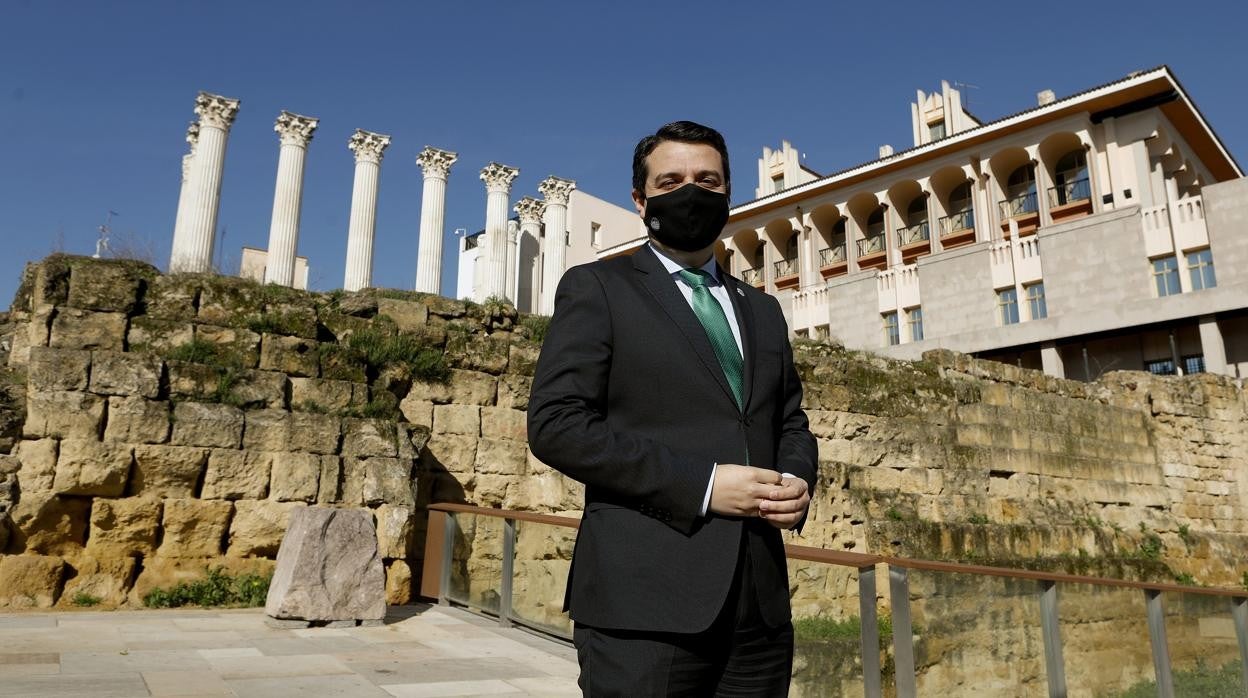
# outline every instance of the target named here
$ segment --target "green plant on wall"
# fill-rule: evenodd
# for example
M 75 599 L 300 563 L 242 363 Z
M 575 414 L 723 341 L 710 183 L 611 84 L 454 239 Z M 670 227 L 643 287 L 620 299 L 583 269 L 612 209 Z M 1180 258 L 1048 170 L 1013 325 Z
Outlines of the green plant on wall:
M 264 605 L 272 575 L 261 575 L 250 573 L 231 575 L 220 567 L 208 568 L 205 578 L 189 582 L 183 582 L 168 588 L 156 588 L 143 595 L 143 604 L 150 608 L 173 608 L 185 606 L 217 607 L 222 606 L 256 607 Z

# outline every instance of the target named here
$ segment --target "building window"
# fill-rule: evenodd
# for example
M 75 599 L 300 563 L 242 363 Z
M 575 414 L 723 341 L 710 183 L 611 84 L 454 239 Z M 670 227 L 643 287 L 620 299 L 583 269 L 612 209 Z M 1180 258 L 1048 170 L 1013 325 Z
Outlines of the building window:
M 1000 321 L 1002 325 L 1010 325 L 1019 323 L 1019 315 L 1016 289 L 1012 288 L 997 291 L 998 298 L 997 301 L 999 312 Z
M 825 340 L 829 338 L 830 334 L 829 325 L 823 324 L 825 325 L 819 325 L 815 327 L 815 338 L 821 340 Z
M 1182 357 L 1183 368 L 1185 375 L 1189 375 L 1205 372 L 1205 363 L 1203 355 L 1189 355 Z
M 1029 319 L 1034 320 L 1043 319 L 1047 317 L 1047 304 L 1045 298 L 1045 292 L 1043 283 L 1035 283 L 1024 287 L 1025 294 L 1029 309 Z
M 897 312 L 883 313 L 883 327 L 886 346 L 894 346 L 900 344 L 900 336 Z
M 1181 290 L 1176 257 L 1171 255 L 1153 260 L 1152 265 L 1152 273 L 1156 286 L 1157 296 L 1162 297 L 1179 294 Z
M 1187 254 L 1187 264 L 1193 290 L 1198 290 L 1216 287 L 1216 277 L 1210 249 L 1205 249 Z
M 773 192 L 782 192 L 785 188 L 785 178 L 783 174 L 772 177 L 773 187 Z
M 803 339 L 809 338 L 809 330 L 806 328 L 800 328 L 795 331 L 796 337 Z
M 924 339 L 923 316 L 922 307 L 916 307 L 906 310 L 906 315 L 909 332 L 910 340 L 914 342 L 922 341 Z
M 1158 359 L 1145 361 L 1145 370 L 1150 373 L 1156 375 L 1175 375 L 1175 367 L 1172 359 L 1167 358 L 1165 359 Z
M 601 247 L 601 224 L 595 222 L 591 222 L 590 238 L 591 246 L 597 249 Z
M 929 141 L 936 141 L 946 137 L 946 131 L 945 122 L 942 120 L 929 125 Z

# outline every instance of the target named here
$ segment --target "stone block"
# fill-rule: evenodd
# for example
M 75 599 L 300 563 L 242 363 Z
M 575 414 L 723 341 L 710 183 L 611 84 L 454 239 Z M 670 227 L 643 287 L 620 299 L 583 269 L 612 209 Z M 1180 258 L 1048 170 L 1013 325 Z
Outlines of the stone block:
M 236 559 L 216 555 L 207 558 L 201 557 L 196 558 L 155 556 L 144 559 L 141 572 L 135 580 L 129 595 L 129 606 L 141 607 L 143 597 L 154 589 L 159 588 L 167 589 L 181 583 L 189 583 L 204 579 L 211 568 L 223 568 L 226 573 L 235 576 L 246 574 L 270 577 L 274 568 L 274 561 L 260 558 Z
M 242 407 L 253 408 L 282 409 L 286 407 L 287 384 L 288 378 L 284 373 L 254 370 L 246 370 L 238 373 L 229 391 L 232 402 Z
M 31 309 L 37 312 L 55 306 L 67 304 L 70 273 L 69 256 L 62 254 L 55 254 L 36 264 L 31 295 Z
M 211 403 L 187 402 L 179 402 L 174 405 L 171 443 L 175 445 L 223 448 L 238 448 L 242 441 L 244 426 L 244 412 L 238 408 L 230 405 Z
M 44 554 L 66 554 L 79 550 L 86 541 L 87 526 L 90 504 L 89 499 L 74 497 L 61 497 L 49 492 L 24 492 L 9 514 L 14 528 L 10 545 L 19 550 Z
M 319 352 L 320 356 L 320 375 L 324 378 L 365 384 L 368 380 L 366 366 L 362 359 L 355 353 L 340 345 L 330 344 L 323 344 Z
M 240 326 L 250 321 L 255 321 L 259 316 L 263 307 L 263 297 L 264 287 L 249 280 L 223 276 L 216 276 L 206 282 L 200 292 L 197 316 L 198 323 L 221 326 Z
M 135 445 L 134 450 L 134 466 L 127 491 L 131 495 L 180 499 L 194 497 L 199 482 L 204 473 L 209 451 L 205 448 L 161 445 Z
M 212 449 L 208 458 L 208 464 L 201 495 L 202 499 L 263 499 L 267 494 L 270 477 L 272 454 L 267 452 L 225 449 Z
M 433 403 L 414 398 L 410 394 L 399 405 L 400 412 L 407 421 L 412 424 L 422 426 L 428 429 L 432 429 L 433 419 Z
M 232 364 L 242 368 L 255 368 L 259 365 L 261 335 L 248 329 L 233 327 L 223 327 L 212 325 L 197 325 L 195 329 L 195 338 L 215 345 L 224 357 L 228 357 Z
M 132 497 L 121 499 L 95 498 L 92 505 L 87 548 L 88 553 L 99 559 L 150 555 L 155 548 L 162 513 L 162 504 L 160 499 L 145 497 Z
M 386 569 L 386 603 L 390 605 L 407 605 L 413 601 L 413 581 L 411 568 L 406 561 L 400 559 L 391 561 Z
M 485 335 L 460 333 L 447 338 L 446 357 L 452 367 L 498 375 L 507 370 L 510 344 L 506 339 Z
M 170 425 L 169 403 L 136 396 L 113 396 L 108 399 L 108 407 L 104 435 L 105 441 L 154 444 L 164 443 L 169 439 Z
M 317 504 L 329 504 L 341 502 L 341 487 L 342 465 L 341 460 L 338 456 L 326 455 L 320 457 L 320 471 L 318 481 Z
M 423 426 L 400 423 L 396 424 L 398 451 L 398 457 L 413 460 L 419 459 L 431 437 L 431 430 Z
M 88 350 L 107 350 L 120 351 L 124 349 L 124 343 L 127 333 L 127 316 L 121 313 L 94 312 L 70 308 L 60 308 L 52 319 L 49 347 Z
M 267 615 L 275 618 L 323 621 L 359 620 L 377 620 L 385 617 L 385 571 L 379 554 L 371 514 L 366 511 L 311 507 L 295 512 L 291 517 L 289 532 L 281 546 L 265 609 Z
M 115 557 L 102 560 L 87 556 L 76 556 L 73 560 L 74 576 L 66 581 L 59 605 L 64 606 L 72 605 L 75 597 L 83 593 L 100 599 L 99 606 L 105 608 L 120 606 L 126 602 L 128 592 L 134 579 L 138 561 L 132 557 Z
M 12 608 L 51 608 L 60 597 L 63 588 L 66 571 L 65 562 L 58 557 L 35 555 L 15 555 L 0 557 L 0 606 Z
M 532 381 L 531 377 L 512 374 L 506 374 L 499 377 L 496 403 L 498 407 L 509 408 L 519 410 L 527 410 Z
M 141 280 L 138 270 L 128 265 L 86 262 L 72 265 L 70 275 L 67 303 L 71 307 L 89 310 L 131 313 L 138 302 Z M 147 267 L 145 276 L 155 276 L 155 268 Z
M 476 436 L 480 434 L 481 421 L 480 416 L 480 408 L 473 405 L 435 405 L 433 411 L 433 433 L 438 434 L 454 434 Z
M 419 332 L 423 330 L 428 321 L 429 309 L 424 303 L 380 297 L 376 299 L 378 315 L 384 315 L 393 320 L 397 329 L 403 332 Z
M 269 410 L 250 411 L 245 414 L 245 423 L 242 442 L 244 450 L 283 451 L 290 449 L 291 413 L 282 410 L 268 409 Z
M 39 438 L 43 437 L 91 439 L 99 438 L 105 407 L 104 399 L 88 393 L 72 391 L 29 392 L 27 400 L 27 414 L 22 433 L 28 438 Z
M 366 472 L 366 464 L 367 458 L 349 457 L 341 458 L 340 465 L 341 471 L 339 500 L 344 504 L 357 507 L 364 505 L 363 491 Z
M 261 341 L 260 362 L 259 366 L 263 370 L 275 371 L 298 377 L 317 377 L 319 373 L 319 354 L 317 341 L 271 334 L 264 334 Z
M 90 495 L 109 497 L 121 496 L 125 489 L 131 467 L 133 448 L 128 445 L 105 443 L 84 439 L 65 439 L 61 442 L 53 486 L 53 490 L 59 494 Z
M 57 391 L 86 391 L 91 361 L 91 352 L 77 349 L 63 349 L 35 346 L 30 349 L 27 367 L 27 386 L 33 392 Z
M 224 539 L 231 520 L 233 505 L 227 501 L 213 501 L 193 499 L 166 499 L 163 504 L 162 537 L 158 553 L 164 558 L 193 558 L 216 557 L 221 555 Z M 150 561 L 145 561 L 145 566 L 149 565 Z
M 301 501 L 311 503 L 316 501 L 318 492 L 318 484 L 321 468 L 321 457 L 313 453 L 279 452 L 271 455 L 271 480 L 269 488 L 269 498 L 279 501 Z
M 246 557 L 250 556 L 269 557 L 276 555 L 294 511 L 308 508 L 305 504 L 296 502 L 253 501 L 243 500 L 235 503 L 236 512 L 230 527 L 228 555 L 235 557 Z M 346 551 L 336 550 L 340 555 Z
M 166 274 L 157 276 L 149 281 L 144 304 L 144 314 L 151 319 L 185 321 L 195 317 L 200 288 L 199 279 L 193 275 L 175 274 Z
M 287 293 L 286 299 L 271 299 L 265 304 L 264 313 L 256 325 L 269 328 L 276 333 L 310 339 L 316 339 L 318 322 L 316 308 L 312 299 L 309 295 L 300 291 Z M 269 287 L 265 289 L 271 296 L 273 287 Z
M 436 471 L 445 471 L 453 473 L 472 473 L 475 464 L 478 439 L 474 436 L 468 436 L 436 433 L 430 438 L 422 459 L 426 469 Z
M 474 467 L 474 471 L 478 473 L 513 475 L 520 475 L 524 474 L 527 461 L 527 448 L 525 442 L 498 439 L 482 438 L 478 444 Z
M 131 319 L 127 335 L 127 346 L 131 352 L 150 352 L 163 355 L 177 347 L 187 344 L 194 339 L 194 324 L 173 319 L 153 319 L 148 316 L 140 316 Z M 193 317 L 193 313 L 182 317 Z
M 481 435 L 490 438 L 527 442 L 527 416 L 525 412 L 508 408 L 492 407 L 482 407 L 481 412 Z
M 153 399 L 159 396 L 163 364 L 160 358 L 149 354 L 106 351 L 94 351 L 92 357 L 90 391 L 98 394 L 111 395 L 133 395 Z
M 59 447 L 59 442 L 55 439 L 48 438 L 35 440 L 22 440 L 18 445 L 16 455 L 21 467 L 17 475 L 21 490 L 25 494 L 36 492 L 50 492 L 52 489 Z
M 291 405 L 293 409 L 315 412 L 341 412 L 368 404 L 368 388 L 366 384 L 347 381 L 300 377 L 290 378 L 291 392 Z
M 338 451 L 341 428 L 341 421 L 337 416 L 306 412 L 295 412 L 290 415 L 289 424 L 289 448 L 294 450 L 318 454 L 333 454 Z
M 414 494 L 415 482 L 412 476 L 413 462 L 407 459 L 378 457 L 364 459 L 364 477 L 362 493 L 364 503 L 369 506 L 385 504 L 413 505 L 415 500 Z
M 537 345 L 525 344 L 510 344 L 509 349 L 509 358 L 507 368 L 508 373 L 530 377 L 534 375 L 541 347 Z
M 389 559 L 406 558 L 411 554 L 413 547 L 413 511 L 411 507 L 391 504 L 383 504 L 375 510 L 378 545 L 381 557 Z
M 224 369 L 218 366 L 170 360 L 167 364 L 170 397 L 176 399 L 217 401 L 220 397 L 217 390 L 223 385 Z
M 378 419 L 352 419 L 343 420 L 343 433 L 342 452 L 343 456 L 362 457 L 395 457 L 397 453 L 396 432 L 393 423 Z

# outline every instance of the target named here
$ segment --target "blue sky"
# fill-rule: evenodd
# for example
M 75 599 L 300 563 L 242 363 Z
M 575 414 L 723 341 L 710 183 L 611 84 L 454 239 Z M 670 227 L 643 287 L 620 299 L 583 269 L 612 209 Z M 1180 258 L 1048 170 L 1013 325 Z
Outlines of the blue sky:
M 415 156 L 426 143 L 459 152 L 447 189 L 444 292 L 454 289 L 454 228 L 481 229 L 486 192 L 476 173 L 491 159 L 521 168 L 511 198 L 536 194 L 537 183 L 549 174 L 575 179 L 583 191 L 628 206 L 631 150 L 637 139 L 669 120 L 688 118 L 716 126 L 729 140 L 739 202 L 752 198 L 760 149 L 789 139 L 817 172 L 830 172 L 874 158 L 879 144 L 909 145 L 913 91 L 938 89 L 941 78 L 977 86 L 963 90 L 970 109 L 985 121 L 1032 106 L 1037 90 L 1053 89 L 1059 97 L 1167 62 L 1241 165 L 1248 165 L 1248 95 L 1243 88 L 1248 61 L 1244 3 L 942 3 L 938 3 L 608 2 L 184 2 L 0 0 L 0 307 L 13 296 L 23 264 L 57 249 L 88 255 L 109 209 L 115 236 L 149 246 L 159 267 L 167 265 L 186 130 L 198 89 L 242 99 L 227 151 L 219 224 L 226 229 L 224 264 L 236 263 L 242 245 L 266 248 L 278 152 L 273 122 L 282 108 L 321 118 L 307 158 L 299 253 L 311 259 L 313 289 L 341 287 L 353 170 L 347 139 L 356 127 L 390 134 L 393 140 L 381 169 L 374 285 L 409 289 L 414 282 L 422 180 Z

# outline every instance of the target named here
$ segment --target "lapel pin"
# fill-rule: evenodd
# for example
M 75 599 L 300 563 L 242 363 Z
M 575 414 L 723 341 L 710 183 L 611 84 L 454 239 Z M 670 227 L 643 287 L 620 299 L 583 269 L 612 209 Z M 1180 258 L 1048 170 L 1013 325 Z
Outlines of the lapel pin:
M 739 295 L 743 297 L 745 296 L 745 294 L 743 290 L 739 288 L 736 289 L 736 290 Z

